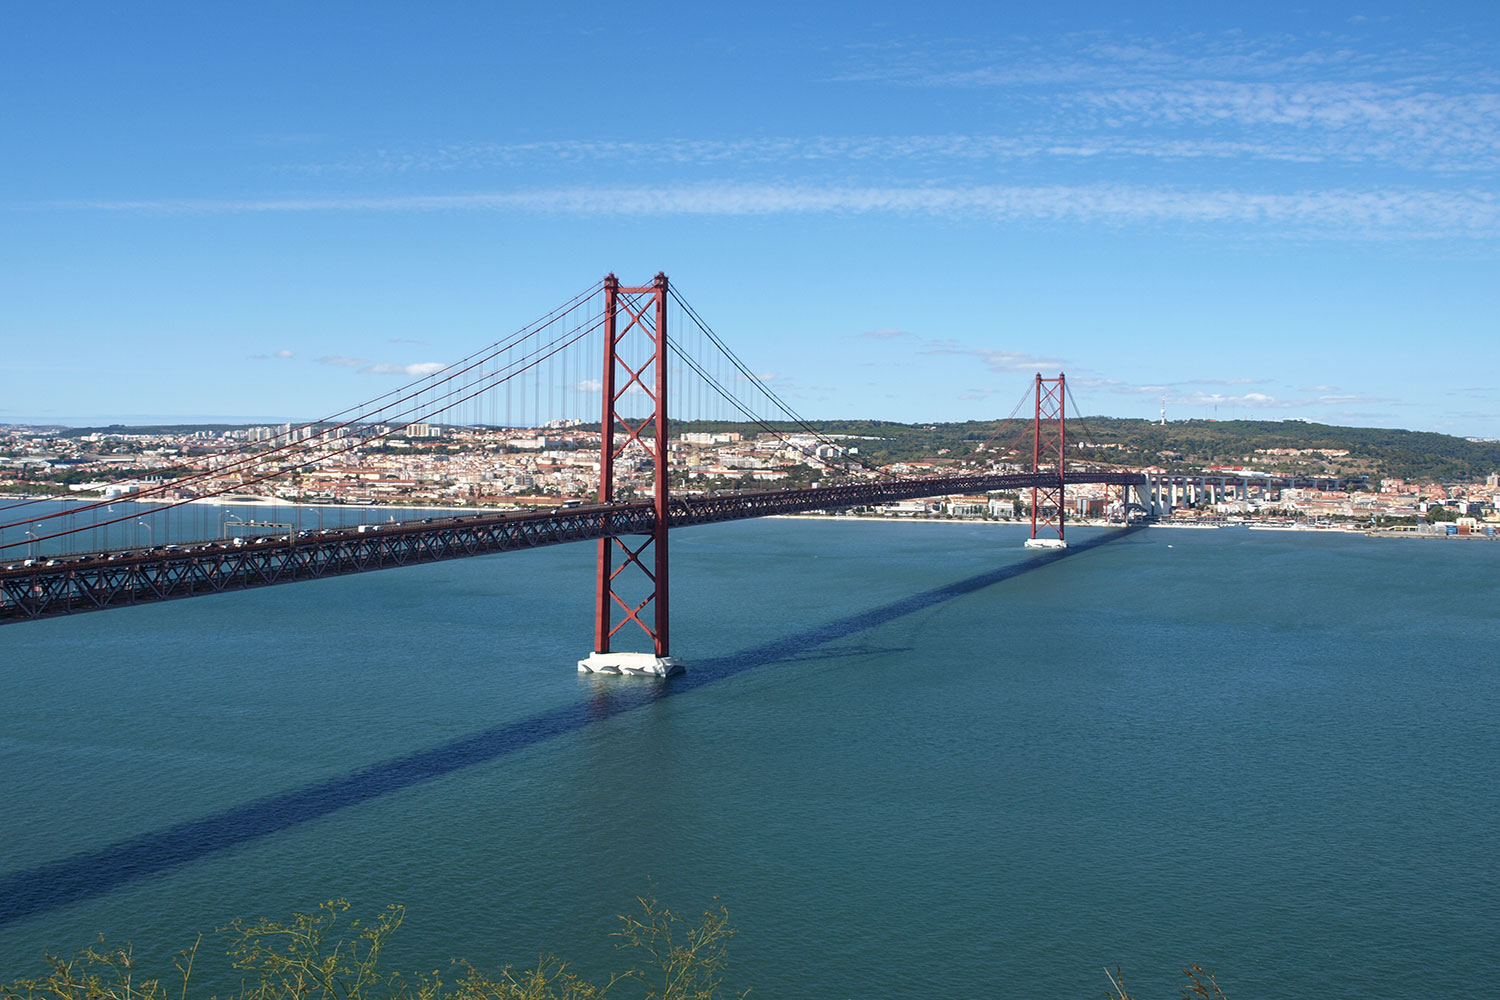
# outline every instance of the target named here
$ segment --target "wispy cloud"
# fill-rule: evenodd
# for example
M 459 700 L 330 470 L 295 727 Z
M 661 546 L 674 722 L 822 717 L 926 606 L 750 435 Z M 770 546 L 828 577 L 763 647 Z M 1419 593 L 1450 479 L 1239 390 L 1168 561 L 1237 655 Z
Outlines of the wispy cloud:
M 1357 411 L 1348 410 L 1349 406 L 1387 406 L 1400 405 L 1398 400 L 1386 397 L 1353 394 L 1286 397 L 1280 397 L 1266 393 L 1253 392 L 1241 394 L 1195 392 L 1183 394 L 1167 394 L 1167 406 L 1185 406 L 1192 410 L 1207 407 L 1223 407 L 1232 410 L 1241 409 L 1251 411 L 1294 411 L 1305 413 L 1328 411 L 1329 415 L 1350 415 Z
M 1025 352 L 969 347 L 950 341 L 933 341 L 920 351 L 921 354 L 936 356 L 949 355 L 968 356 L 976 358 L 987 368 L 993 371 L 1006 373 L 1058 368 L 1064 363 L 1056 358 L 1035 355 Z
M 0 211 L 89 211 L 192 214 L 442 212 L 544 213 L 594 217 L 875 215 L 1121 227 L 1159 227 L 1304 240 L 1465 239 L 1495 242 L 1500 227 L 1500 52 L 1482 41 L 1393 45 L 1380 29 L 1360 21 L 1344 37 L 1197 33 L 1162 38 L 1091 32 L 989 42 L 899 41 L 847 49 L 848 70 L 824 82 L 845 88 L 962 89 L 985 92 L 965 105 L 1004 108 L 1003 117 L 978 112 L 958 130 L 943 134 L 672 137 L 642 141 L 582 137 L 532 142 L 466 141 L 350 152 L 328 162 L 289 164 L 285 169 L 332 179 L 337 193 L 287 198 L 133 198 L 0 204 Z M 349 184 L 384 186 L 383 193 L 347 193 Z
M 731 182 L 659 187 L 575 187 L 478 194 L 249 200 L 74 201 L 9 205 L 10 211 L 47 208 L 87 211 L 205 214 L 246 213 L 475 211 L 560 213 L 590 216 L 741 216 L 787 214 L 868 214 L 984 218 L 994 221 L 1074 221 L 1115 225 L 1137 224 L 1228 225 L 1308 238 L 1493 238 L 1500 229 L 1500 193 L 1480 187 L 1453 192 L 1395 188 L 1376 190 L 1310 190 L 1291 194 L 1116 185 L 842 187 Z
M 419 377 L 432 374 L 446 367 L 442 362 L 422 362 L 405 364 L 393 363 L 373 363 L 365 359 L 346 356 L 324 356 L 316 359 L 319 364 L 355 369 L 359 374 L 400 375 L 411 377 Z
M 1039 42 L 1014 39 L 986 47 L 888 45 L 874 53 L 859 48 L 851 55 L 861 66 L 841 78 L 850 83 L 879 83 L 930 88 L 990 89 L 1005 92 L 1008 112 L 1021 124 L 1012 134 L 1051 137 L 1054 155 L 1113 154 L 1177 157 L 1211 156 L 1294 162 L 1377 163 L 1417 171 L 1471 172 L 1500 170 L 1500 82 L 1493 71 L 1500 53 L 1474 42 L 1467 48 L 1434 42 L 1415 47 L 1396 47 L 1369 33 L 1342 38 L 1251 35 L 1237 32 L 1216 35 L 1193 34 L 1168 39 L 1081 33 Z
M 337 163 L 308 165 L 296 169 L 311 174 L 408 174 L 470 172 L 529 166 L 582 170 L 600 166 L 733 169 L 738 174 L 761 166 L 829 172 L 898 167 L 966 169 L 1023 161 L 1159 160 L 1182 161 L 1201 159 L 1350 164 L 1382 163 L 1416 171 L 1474 172 L 1500 169 L 1500 90 L 1454 94 L 1435 93 L 1418 83 L 1275 82 L 1204 79 L 1108 89 L 1082 89 L 1049 96 L 1045 117 L 1002 134 L 978 133 L 878 136 L 778 136 L 728 140 L 676 138 L 647 142 L 572 140 L 525 144 L 465 143 L 399 153 L 380 151 Z
M 1376 395 L 1340 392 L 1332 386 L 1303 387 L 1295 396 L 1280 396 L 1268 391 L 1226 392 L 1197 388 L 1201 386 L 1261 386 L 1271 384 L 1271 379 L 1255 377 L 1200 378 L 1155 384 L 1134 384 L 1117 379 L 1083 376 L 1069 381 L 1074 385 L 1096 392 L 1150 399 L 1164 396 L 1167 409 L 1186 407 L 1190 412 L 1212 407 L 1251 411 L 1299 411 L 1304 413 L 1325 411 L 1342 416 L 1356 415 L 1348 407 L 1353 405 L 1386 407 L 1403 405 L 1400 400 Z
M 418 362 L 420 363 L 402 364 L 381 363 L 368 365 L 359 369 L 361 374 L 391 374 L 418 377 L 432 374 L 446 367 L 445 363 L 437 362 Z
M 1226 406 L 1272 408 L 1291 408 L 1298 405 L 1295 401 L 1279 400 L 1275 397 L 1265 393 L 1253 392 L 1236 395 L 1203 392 L 1199 391 L 1185 394 L 1168 396 L 1168 405 L 1177 404 L 1189 404 L 1195 406 Z
M 951 134 L 682 137 L 635 141 L 585 137 L 523 143 L 477 140 L 350 153 L 338 161 L 287 166 L 308 175 L 332 175 L 341 191 L 323 197 L 75 200 L 0 205 L 0 211 L 68 210 L 200 214 L 331 212 L 524 212 L 602 217 L 896 214 L 1009 223 L 1070 221 L 1103 226 L 1168 226 L 1309 239 L 1476 239 L 1493 242 L 1500 227 L 1500 53 L 1474 41 L 1468 48 L 1435 43 L 1398 48 L 1362 27 L 1341 38 L 1231 33 L 1152 38 L 1093 32 L 981 44 L 890 42 L 876 49 L 855 46 L 846 56 L 859 68 L 833 77 L 832 86 L 992 90 L 1005 108 L 1002 128 L 982 113 Z M 508 181 L 497 189 L 444 190 L 465 175 Z M 397 192 L 349 194 L 344 188 L 373 179 Z M 538 186 L 516 186 L 514 177 L 548 178 Z M 1204 185 L 1208 160 L 1218 183 Z
M 1177 130 L 1191 126 L 1213 132 L 1182 148 L 1181 155 L 1213 155 L 1226 130 L 1243 133 L 1244 138 L 1217 148 L 1259 158 L 1316 161 L 1382 162 L 1412 169 L 1432 168 L 1447 171 L 1494 171 L 1500 164 L 1500 93 L 1435 94 L 1413 85 L 1241 82 L 1204 80 L 1171 87 L 1135 88 L 1079 94 L 1076 103 L 1093 111 L 1100 125 L 1111 130 Z M 1164 135 L 1149 147 L 1160 155 L 1173 155 L 1171 135 Z

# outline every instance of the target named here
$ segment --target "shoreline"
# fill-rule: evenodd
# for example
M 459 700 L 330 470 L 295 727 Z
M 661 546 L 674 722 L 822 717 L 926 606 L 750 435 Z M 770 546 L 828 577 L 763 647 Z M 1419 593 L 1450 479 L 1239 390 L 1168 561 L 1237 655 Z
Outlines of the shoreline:
M 1232 528 L 1288 534 L 1331 534 L 1358 535 L 1373 539 L 1400 539 L 1500 541 L 1500 533 L 1490 536 L 1480 531 L 1467 534 L 1425 533 L 1410 530 L 1336 526 L 1312 526 L 1280 523 L 1241 522 L 1232 524 L 1206 524 L 1192 521 L 1135 523 L 1131 526 L 1176 530 L 1214 530 Z M 234 498 L 196 498 L 184 501 L 183 505 L 266 507 L 272 506 L 361 511 L 405 510 L 416 511 L 445 511 L 480 514 L 513 512 L 493 507 L 375 504 L 323 503 L 289 500 L 261 495 L 245 494 Z M 1026 520 L 1004 520 L 872 515 L 799 513 L 763 515 L 768 519 L 900 524 L 937 524 L 1024 528 L 1030 523 Z M 57 495 L 0 494 L 0 501 L 40 501 L 101 503 L 103 499 Z M 1124 528 L 1119 522 L 1077 518 L 1067 524 L 1093 528 Z M 154 502 L 119 496 L 107 503 L 150 504 Z
M 1029 526 L 1029 520 L 1001 521 L 971 518 L 944 518 L 870 515 L 828 514 L 777 514 L 763 515 L 762 519 L 789 519 L 827 521 L 840 521 L 905 524 L 914 523 L 1024 527 Z M 1087 527 L 1123 527 L 1120 523 L 1079 519 L 1067 521 L 1068 525 L 1079 525 Z
M 1379 539 L 1410 539 L 1500 541 L 1500 534 L 1488 536 L 1480 532 L 1466 535 L 1352 527 L 1317 527 L 1262 523 L 1212 524 L 1159 522 L 1133 523 L 1131 527 L 1178 530 L 1213 530 L 1237 528 L 1254 531 L 1272 531 L 1280 534 L 1323 535 L 1337 534 Z M 977 519 L 893 516 L 830 515 L 826 514 L 767 514 L 764 519 L 795 519 L 799 520 L 902 524 L 924 523 L 928 524 L 977 525 L 1024 528 L 1030 521 L 997 521 Z M 1105 528 L 1124 528 L 1122 523 L 1077 519 L 1068 521 L 1069 525 Z

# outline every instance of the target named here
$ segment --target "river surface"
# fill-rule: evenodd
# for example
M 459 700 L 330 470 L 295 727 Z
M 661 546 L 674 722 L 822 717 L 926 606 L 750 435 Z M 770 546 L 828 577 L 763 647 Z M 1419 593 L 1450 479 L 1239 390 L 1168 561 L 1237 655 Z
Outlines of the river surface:
M 689 673 L 665 683 L 576 674 L 590 643 L 593 546 L 580 543 L 0 628 L 0 980 L 40 971 L 42 954 L 127 938 L 157 968 L 204 930 L 204 954 L 223 951 L 213 930 L 235 917 L 282 916 L 343 896 L 365 915 L 396 902 L 408 911 L 389 961 L 404 969 L 443 969 L 457 955 L 491 968 L 556 951 L 590 975 L 620 964 L 607 935 L 641 892 L 692 913 L 719 897 L 737 927 L 730 980 L 762 997 L 1097 997 L 1118 965 L 1139 997 L 1174 997 L 1184 963 L 1215 968 L 1232 998 L 1493 997 L 1500 956 L 1500 544 L 1261 532 L 1076 529 L 1063 559 L 1022 551 L 1016 527 L 767 519 L 673 532 L 673 650 Z

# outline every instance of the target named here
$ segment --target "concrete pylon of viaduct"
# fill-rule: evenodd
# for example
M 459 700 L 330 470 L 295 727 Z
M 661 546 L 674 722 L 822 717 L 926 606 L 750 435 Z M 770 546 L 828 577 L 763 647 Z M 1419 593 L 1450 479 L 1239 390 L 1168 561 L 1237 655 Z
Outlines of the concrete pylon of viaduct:
M 613 273 L 604 280 L 605 295 L 599 503 L 618 501 L 615 471 L 618 460 L 627 455 L 644 453 L 654 467 L 654 530 L 648 535 L 605 536 L 598 541 L 595 640 L 592 654 L 578 663 L 580 672 L 669 676 L 683 669 L 669 654 L 668 495 L 667 276 L 659 272 L 650 286 L 622 287 Z M 643 634 L 650 651 L 615 651 L 622 629 L 638 638 Z

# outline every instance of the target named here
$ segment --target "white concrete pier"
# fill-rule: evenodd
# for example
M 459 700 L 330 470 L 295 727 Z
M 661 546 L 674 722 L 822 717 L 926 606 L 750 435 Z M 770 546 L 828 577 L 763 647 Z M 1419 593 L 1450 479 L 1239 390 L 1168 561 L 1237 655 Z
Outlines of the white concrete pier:
M 671 657 L 659 657 L 652 653 L 610 652 L 593 652 L 586 658 L 578 661 L 578 672 L 623 675 L 667 677 L 682 673 L 684 668 L 678 661 Z

